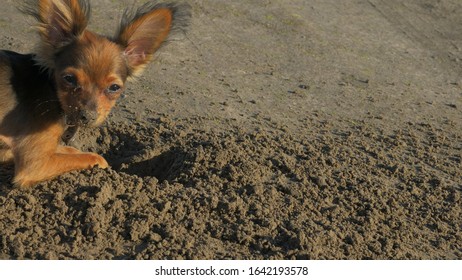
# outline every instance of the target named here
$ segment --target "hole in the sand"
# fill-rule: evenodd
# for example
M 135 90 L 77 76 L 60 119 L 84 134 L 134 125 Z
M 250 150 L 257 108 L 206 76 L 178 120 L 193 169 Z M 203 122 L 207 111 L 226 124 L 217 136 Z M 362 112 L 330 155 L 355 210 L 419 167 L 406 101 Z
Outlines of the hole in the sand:
M 133 163 L 123 164 L 119 170 L 120 171 L 132 175 L 136 175 L 142 177 L 154 177 L 161 181 L 172 181 L 176 179 L 189 168 L 188 160 L 189 156 L 187 153 L 179 149 L 174 148 L 152 158 L 138 162 Z
M 155 152 L 160 148 L 152 143 L 160 144 L 162 141 L 171 142 L 170 135 L 154 130 L 144 130 L 139 127 L 132 127 L 116 128 L 112 127 L 100 129 L 97 133 L 82 131 L 81 142 L 82 149 L 86 151 L 93 151 L 103 155 L 113 169 L 131 175 L 135 175 L 141 177 L 154 177 L 161 181 L 173 181 L 189 170 L 191 164 L 190 160 L 194 160 L 194 153 L 188 152 L 180 147 L 172 147 L 168 150 L 163 152 Z

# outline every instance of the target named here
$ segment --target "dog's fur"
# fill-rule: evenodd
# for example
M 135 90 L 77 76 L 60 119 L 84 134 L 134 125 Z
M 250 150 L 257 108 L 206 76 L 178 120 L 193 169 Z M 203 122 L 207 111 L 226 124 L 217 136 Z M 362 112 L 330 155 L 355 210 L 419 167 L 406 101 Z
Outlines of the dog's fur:
M 188 4 L 180 4 L 149 2 L 135 11 L 127 11 L 123 14 L 120 26 L 114 37 L 110 38 L 96 34 L 86 29 L 90 13 L 90 6 L 88 0 L 36 0 L 27 2 L 22 9 L 25 13 L 33 16 L 38 22 L 37 27 L 41 41 L 35 54 L 20 54 L 10 51 L 0 51 L 0 162 L 14 161 L 15 167 L 14 184 L 23 187 L 28 187 L 66 172 L 94 167 L 107 168 L 108 164 L 105 159 L 95 153 L 85 153 L 71 147 L 60 145 L 61 138 L 67 127 L 94 126 L 102 124 L 124 89 L 127 80 L 139 74 L 173 30 L 182 30 L 186 26 L 190 8 Z

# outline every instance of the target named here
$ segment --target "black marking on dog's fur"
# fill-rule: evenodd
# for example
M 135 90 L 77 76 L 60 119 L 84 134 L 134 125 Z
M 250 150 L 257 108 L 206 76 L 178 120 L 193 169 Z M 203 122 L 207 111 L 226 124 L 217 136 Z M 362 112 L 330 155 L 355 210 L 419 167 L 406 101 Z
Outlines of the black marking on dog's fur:
M 11 85 L 14 91 L 17 102 L 17 106 L 5 116 L 2 123 L 16 123 L 17 125 L 9 131 L 5 131 L 6 136 L 15 137 L 20 136 L 23 127 L 33 128 L 38 131 L 43 129 L 49 123 L 58 120 L 64 115 L 57 97 L 55 85 L 48 72 L 44 72 L 34 59 L 34 54 L 21 54 L 11 51 L 3 50 L 2 55 L 8 59 L 10 63 L 12 72 L 10 80 Z

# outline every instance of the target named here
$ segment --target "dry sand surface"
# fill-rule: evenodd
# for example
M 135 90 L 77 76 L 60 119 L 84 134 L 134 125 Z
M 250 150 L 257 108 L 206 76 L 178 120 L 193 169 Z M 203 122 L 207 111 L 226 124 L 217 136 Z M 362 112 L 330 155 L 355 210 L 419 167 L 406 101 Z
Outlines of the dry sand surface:
M 358 0 L 354 1 L 314 0 L 192 0 L 193 16 L 189 32 L 176 38 L 164 48 L 139 80 L 131 84 L 105 125 L 101 128 L 81 131 L 73 146 L 103 154 L 112 167 L 107 170 L 97 169 L 67 174 L 26 191 L 11 186 L 13 166 L 0 166 L 0 259 L 391 259 L 462 259 L 462 78 L 462 2 L 458 0 Z M 0 12 L 0 48 L 30 53 L 36 38 L 29 26 L 30 20 L 16 11 L 17 1 L 3 0 Z M 132 1 L 93 0 L 92 29 L 103 34 L 113 34 L 123 7 L 131 5 Z

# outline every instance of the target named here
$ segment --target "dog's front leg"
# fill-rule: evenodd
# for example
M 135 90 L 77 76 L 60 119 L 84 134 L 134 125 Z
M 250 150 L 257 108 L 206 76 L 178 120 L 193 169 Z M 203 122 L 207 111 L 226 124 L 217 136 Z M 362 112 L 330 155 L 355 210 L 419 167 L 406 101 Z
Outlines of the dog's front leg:
M 73 147 L 67 146 L 63 146 L 59 145 L 57 148 L 57 153 L 62 154 L 79 154 L 83 153 L 83 152 Z
M 58 146 L 58 140 L 60 137 L 60 130 L 58 126 L 54 128 L 50 128 L 43 132 L 26 137 L 14 145 L 13 150 L 15 166 L 15 174 L 14 183 L 21 187 L 28 187 L 70 171 L 86 169 L 90 169 L 96 166 L 103 168 L 107 168 L 108 164 L 104 158 L 94 153 L 84 153 L 74 148 L 65 146 Z
M 16 164 L 15 169 L 15 174 L 14 183 L 21 187 L 29 187 L 46 180 L 51 179 L 67 172 L 75 170 L 90 169 L 96 166 L 103 168 L 107 168 L 108 164 L 104 158 L 96 154 L 92 153 L 55 153 L 51 154 L 45 154 L 39 159 L 27 159 L 20 161 L 26 164 Z

